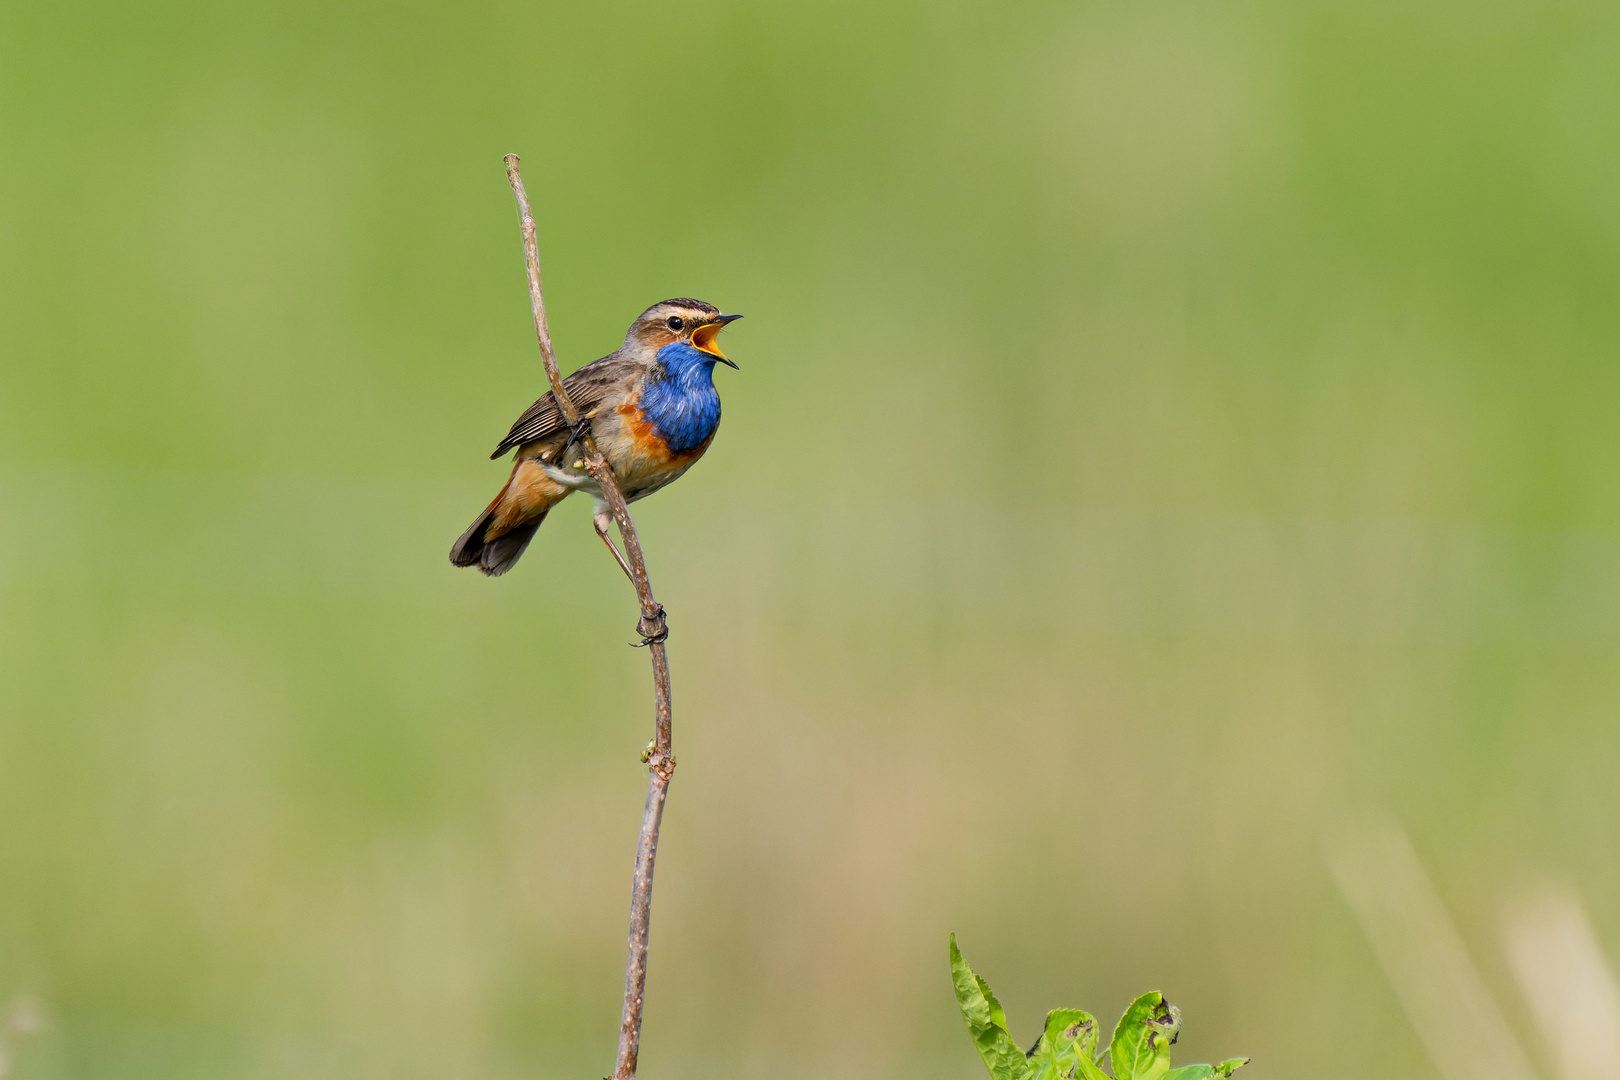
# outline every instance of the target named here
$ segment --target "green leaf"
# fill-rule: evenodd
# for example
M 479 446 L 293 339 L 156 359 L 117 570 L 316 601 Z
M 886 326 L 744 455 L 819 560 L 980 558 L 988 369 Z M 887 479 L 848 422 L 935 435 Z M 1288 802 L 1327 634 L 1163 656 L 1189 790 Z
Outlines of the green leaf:
M 1249 1058 L 1232 1058 L 1214 1066 L 1203 1064 L 1187 1066 L 1172 1070 L 1165 1075 L 1164 1080 L 1226 1080 L 1239 1068 L 1248 1063 Z
M 963 959 L 953 933 L 950 937 L 950 960 L 955 994 L 971 1036 L 991 1075 L 997 1080 L 1025 1080 L 1032 1070 L 1023 1052 L 1019 1050 L 1008 1029 L 1004 1011 L 985 981 L 976 974 Z
M 1098 1037 L 1098 1025 L 1090 1014 L 1078 1009 L 1058 1009 L 1048 1013 L 1045 1028 L 1040 1040 L 1028 1056 L 1030 1067 L 1029 1080 L 1092 1080 L 1092 1071 L 1077 1071 L 1083 1063 L 1090 1066 L 1098 1080 L 1104 1080 L 1092 1060 Z
M 1109 1080 L 1107 1074 L 1103 1072 L 1097 1061 L 1089 1057 L 1080 1057 L 1075 1075 L 1075 1080 Z
M 1161 1080 L 1169 1073 L 1169 1047 L 1174 1041 L 1179 1030 L 1180 1020 L 1179 1010 L 1165 1001 L 1159 991 L 1151 991 L 1137 998 L 1127 1009 L 1116 1026 L 1109 1048 L 1114 1080 Z

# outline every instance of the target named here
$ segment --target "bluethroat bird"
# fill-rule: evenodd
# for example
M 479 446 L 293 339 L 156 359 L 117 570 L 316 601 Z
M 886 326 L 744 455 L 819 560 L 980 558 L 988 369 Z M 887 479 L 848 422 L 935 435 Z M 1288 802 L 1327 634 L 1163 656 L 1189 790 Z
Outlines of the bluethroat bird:
M 726 315 L 703 301 L 680 297 L 653 305 L 634 320 L 619 350 L 578 369 L 563 382 L 598 448 L 612 467 L 626 501 L 632 502 L 656 491 L 680 477 L 707 450 L 719 426 L 722 406 L 711 375 L 717 362 L 737 368 L 714 344 L 720 330 L 740 315 Z M 570 429 L 550 391 L 521 415 L 491 456 L 492 460 L 515 448 L 514 466 L 505 487 L 454 544 L 449 557 L 455 566 L 475 566 L 488 577 L 507 573 L 523 553 L 551 508 L 577 489 L 593 495 L 596 505 L 592 523 L 605 542 L 611 517 L 598 487 L 584 467 L 576 449 L 584 431 Z

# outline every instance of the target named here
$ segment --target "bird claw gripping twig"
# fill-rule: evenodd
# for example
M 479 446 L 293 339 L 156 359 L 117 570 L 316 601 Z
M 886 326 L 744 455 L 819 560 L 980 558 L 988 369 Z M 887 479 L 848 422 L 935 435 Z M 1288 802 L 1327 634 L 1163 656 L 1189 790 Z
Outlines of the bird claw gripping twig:
M 592 419 L 586 416 L 582 416 L 571 426 L 569 438 L 562 452 L 559 456 L 559 460 L 566 462 L 569 453 L 576 444 L 581 442 L 590 431 Z
M 651 616 L 643 615 L 638 624 L 637 631 L 643 639 L 638 643 L 631 643 L 632 648 L 642 648 L 666 641 L 669 636 L 669 630 L 663 605 L 657 603 L 655 613 Z M 657 627 L 652 633 L 648 633 L 641 627 L 650 623 Z

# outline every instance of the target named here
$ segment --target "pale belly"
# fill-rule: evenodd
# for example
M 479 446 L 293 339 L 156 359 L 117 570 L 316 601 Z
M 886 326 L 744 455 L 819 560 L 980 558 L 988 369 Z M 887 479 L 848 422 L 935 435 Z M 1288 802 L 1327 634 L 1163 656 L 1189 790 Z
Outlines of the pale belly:
M 616 415 L 598 417 L 593 424 L 592 434 L 597 446 L 611 465 L 627 502 L 633 502 L 662 488 L 681 476 L 703 455 L 713 438 L 712 434 L 695 452 L 673 456 L 655 436 L 650 435 L 644 424 L 628 424 Z M 547 475 L 559 484 L 588 493 L 601 502 L 600 488 L 584 467 L 577 447 L 568 454 L 571 460 L 555 465 L 543 464 Z

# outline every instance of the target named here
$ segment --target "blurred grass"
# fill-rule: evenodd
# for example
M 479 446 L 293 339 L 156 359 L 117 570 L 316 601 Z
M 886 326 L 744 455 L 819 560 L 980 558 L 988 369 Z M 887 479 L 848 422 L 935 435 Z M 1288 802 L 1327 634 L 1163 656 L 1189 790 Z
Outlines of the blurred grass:
M 1515 1002 L 1492 944 L 1497 908 L 1518 878 L 1549 867 L 1574 875 L 1612 948 L 1620 944 L 1616 705 L 1620 703 L 1620 308 L 1620 77 L 1612 62 L 1620 15 L 1602 4 L 603 4 L 36 4 L 0 6 L 0 815 L 0 991 L 37 994 L 50 1025 L 20 1056 L 17 1077 L 600 1076 L 611 1056 L 648 699 L 629 598 L 574 505 L 556 514 L 518 572 L 494 584 L 450 571 L 443 552 L 502 478 L 486 450 L 540 387 L 502 153 L 521 152 L 539 220 L 553 327 L 569 367 L 611 350 L 636 310 L 667 295 L 697 295 L 750 317 L 729 332 L 725 434 L 681 487 L 637 508 L 672 623 L 680 762 L 660 868 L 643 1061 L 646 1076 L 971 1076 L 978 1069 L 950 1000 L 943 941 L 953 928 L 1017 1019 L 1063 1003 L 1106 1011 L 1157 985 L 1185 1010 L 1187 1060 L 1253 1053 L 1255 1077 L 1432 1074 L 1320 863 L 1322 829 L 1369 806 L 1405 820 L 1503 1000 Z

